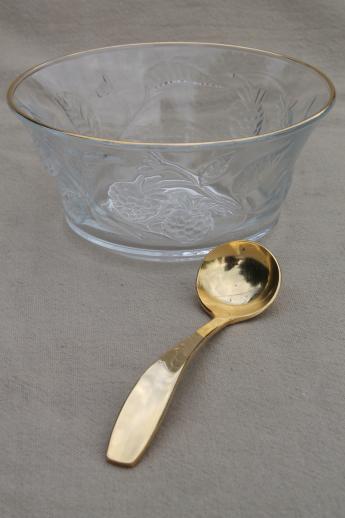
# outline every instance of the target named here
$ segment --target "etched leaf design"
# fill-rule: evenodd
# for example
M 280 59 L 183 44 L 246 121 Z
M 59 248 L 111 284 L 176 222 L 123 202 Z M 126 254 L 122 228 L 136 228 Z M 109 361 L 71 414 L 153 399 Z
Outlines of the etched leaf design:
M 63 173 L 68 170 L 68 164 L 66 159 L 66 155 L 60 152 L 58 148 L 52 139 L 49 133 L 36 128 L 35 126 L 30 127 L 30 128 L 33 141 L 36 146 L 42 162 L 50 176 L 57 176 L 61 173 Z
M 37 120 L 42 123 L 54 126 L 59 126 L 59 120 L 54 97 L 50 92 L 54 90 L 54 85 L 47 78 L 39 80 L 33 76 L 29 80 L 30 89 L 28 95 L 25 99 L 25 103 L 23 100 L 19 101 L 19 106 L 35 120 Z
M 264 154 L 258 159 L 254 160 L 245 166 L 236 176 L 232 185 L 232 191 L 233 195 L 242 199 L 247 203 L 250 209 L 258 209 L 266 200 L 270 198 L 277 189 L 281 189 L 283 185 L 282 181 L 282 177 L 289 171 L 288 162 L 285 158 L 290 147 L 289 141 L 273 152 Z
M 102 74 L 100 83 L 96 90 L 95 90 L 97 97 L 101 98 L 108 95 L 112 93 L 113 89 L 113 85 L 111 80 L 108 75 L 104 72 Z
M 93 110 L 87 102 L 76 94 L 69 92 L 63 92 L 55 96 L 55 100 L 60 107 L 61 107 L 73 128 L 75 130 L 80 133 L 96 136 L 100 134 L 100 123 Z
M 229 169 L 231 165 L 231 161 L 236 153 L 234 151 L 225 155 L 218 157 L 214 160 L 208 163 L 205 168 L 201 174 L 200 179 L 200 186 L 210 185 L 216 182 L 222 177 L 229 172 Z

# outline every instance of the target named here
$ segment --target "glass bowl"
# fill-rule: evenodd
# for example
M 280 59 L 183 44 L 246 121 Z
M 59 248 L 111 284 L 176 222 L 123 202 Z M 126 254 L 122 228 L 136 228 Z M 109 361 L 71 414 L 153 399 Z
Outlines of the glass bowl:
M 8 103 L 30 130 L 49 173 L 56 177 L 67 223 L 76 233 L 92 242 L 119 252 L 149 259 L 174 260 L 200 257 L 221 242 L 237 239 L 260 239 L 277 223 L 281 206 L 289 188 L 296 158 L 316 123 L 332 106 L 335 96 L 334 85 L 321 71 L 296 59 L 269 52 L 229 45 L 187 42 L 183 43 L 151 43 L 114 46 L 69 55 L 43 64 L 26 71 L 13 82 L 8 91 Z

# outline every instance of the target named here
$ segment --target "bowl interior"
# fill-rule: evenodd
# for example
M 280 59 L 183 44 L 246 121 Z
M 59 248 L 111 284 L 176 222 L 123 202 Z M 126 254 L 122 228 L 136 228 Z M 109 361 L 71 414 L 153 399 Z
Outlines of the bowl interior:
M 53 128 L 89 136 L 136 142 L 166 142 L 177 143 L 215 141 L 254 136 L 279 130 L 298 123 L 320 112 L 330 101 L 332 94 L 330 84 L 324 76 L 313 68 L 293 60 L 272 54 L 229 46 L 187 43 L 183 44 L 148 44 L 111 47 L 65 57 L 36 68 L 18 82 L 13 99 L 14 107 L 31 119 Z

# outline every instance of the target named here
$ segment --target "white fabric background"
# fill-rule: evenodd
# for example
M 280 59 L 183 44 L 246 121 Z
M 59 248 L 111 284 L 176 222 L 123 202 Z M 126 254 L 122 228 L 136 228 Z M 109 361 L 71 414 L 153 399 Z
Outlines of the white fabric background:
M 0 185 L 0 304 L 1 326 L 0 361 L 0 518 L 226 518 L 311 518 L 340 517 L 345 515 L 345 456 L 344 237 L 345 157 L 344 132 L 345 9 L 343 0 L 72 0 L 0 0 L 1 98 L 0 139 L 1 174 Z M 194 281 L 197 265 L 159 265 L 129 260 L 97 248 L 74 236 L 65 224 L 53 180 L 43 170 L 28 134 L 5 105 L 4 92 L 10 80 L 29 66 L 69 52 L 113 44 L 156 40 L 199 40 L 241 44 L 291 54 L 322 68 L 334 80 L 339 97 L 335 108 L 314 133 L 300 158 L 292 187 L 277 228 L 265 242 L 281 261 L 283 276 L 282 292 L 275 306 L 261 318 L 227 329 L 204 350 L 187 374 L 158 437 L 141 464 L 133 471 L 106 465 L 104 453 L 115 415 L 136 378 L 161 352 L 208 320 L 194 297 Z

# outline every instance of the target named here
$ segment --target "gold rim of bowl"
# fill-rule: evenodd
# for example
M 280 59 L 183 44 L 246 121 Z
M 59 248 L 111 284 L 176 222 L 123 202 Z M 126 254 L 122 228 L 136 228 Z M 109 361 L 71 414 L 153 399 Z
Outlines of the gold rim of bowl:
M 8 88 L 7 95 L 7 102 L 11 109 L 19 115 L 31 122 L 42 127 L 71 137 L 75 137 L 93 142 L 142 147 L 160 147 L 169 148 L 203 146 L 208 146 L 217 144 L 238 143 L 256 141 L 284 134 L 291 131 L 305 126 L 309 123 L 319 118 L 328 112 L 335 100 L 336 94 L 334 85 L 327 75 L 316 67 L 296 58 L 282 54 L 248 47 L 221 43 L 216 43 L 184 41 L 170 42 L 158 42 L 138 43 L 115 45 L 86 50 L 65 55 L 55 59 L 50 60 L 30 68 L 15 78 Z M 158 45 L 193 45 L 198 46 L 221 47 L 251 52 L 273 57 L 284 60 L 288 60 L 307 67 L 317 73 L 320 77 L 324 79 L 329 89 L 329 98 L 323 107 L 317 112 L 311 116 L 297 123 L 285 127 L 278 130 L 264 133 L 258 135 L 243 137 L 236 137 L 223 140 L 194 142 L 150 142 L 130 140 L 120 140 L 80 134 L 76 132 L 67 131 L 41 122 L 32 117 L 17 106 L 14 97 L 15 92 L 19 85 L 27 78 L 42 69 L 65 60 L 71 59 L 77 56 L 95 53 L 111 49 L 121 48 L 157 46 Z

